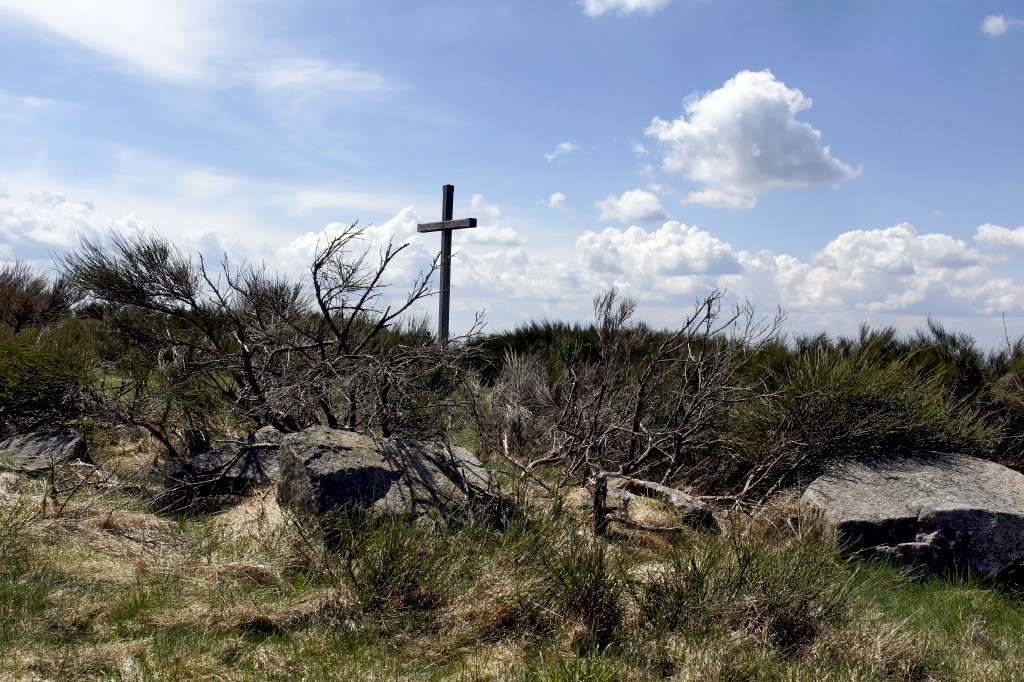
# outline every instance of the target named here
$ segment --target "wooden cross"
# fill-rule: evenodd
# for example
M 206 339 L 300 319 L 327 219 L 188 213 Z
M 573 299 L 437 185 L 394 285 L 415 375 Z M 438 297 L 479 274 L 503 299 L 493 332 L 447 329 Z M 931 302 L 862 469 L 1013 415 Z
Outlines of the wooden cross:
M 457 220 L 452 220 L 454 185 L 444 185 L 442 200 L 442 222 L 418 224 L 417 231 L 423 233 L 440 231 L 442 235 L 438 332 L 438 340 L 440 344 L 447 344 L 449 337 L 450 285 L 450 267 L 452 243 L 452 233 L 453 229 L 476 228 L 478 219 L 473 218 Z

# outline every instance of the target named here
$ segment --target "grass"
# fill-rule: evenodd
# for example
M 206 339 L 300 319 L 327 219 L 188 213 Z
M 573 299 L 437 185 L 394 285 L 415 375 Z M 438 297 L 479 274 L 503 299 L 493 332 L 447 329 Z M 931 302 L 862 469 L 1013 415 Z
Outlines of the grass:
M 206 680 L 367 679 L 396 680 L 1014 680 L 1024 674 L 1024 606 L 1019 598 L 976 579 L 916 581 L 883 564 L 852 561 L 837 555 L 823 529 L 791 503 L 779 499 L 752 516 L 718 510 L 726 530 L 720 534 L 685 533 L 656 541 L 613 529 L 606 540 L 593 540 L 582 506 L 525 488 L 514 491 L 520 512 L 501 533 L 479 520 L 414 524 L 349 511 L 316 528 L 300 524 L 276 507 L 272 491 L 260 490 L 241 505 L 220 515 L 163 517 L 148 513 L 130 495 L 85 489 L 55 518 L 38 514 L 44 482 L 6 476 L 0 506 L 0 679 Z

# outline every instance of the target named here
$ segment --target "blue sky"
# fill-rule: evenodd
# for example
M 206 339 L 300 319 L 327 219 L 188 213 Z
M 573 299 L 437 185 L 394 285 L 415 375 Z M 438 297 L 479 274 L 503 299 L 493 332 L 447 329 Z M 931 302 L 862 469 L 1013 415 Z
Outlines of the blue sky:
M 478 217 L 481 227 L 456 233 L 453 278 L 453 332 L 482 310 L 492 331 L 532 318 L 589 319 L 592 295 L 613 284 L 639 299 L 641 316 L 657 325 L 671 325 L 707 290 L 716 286 L 767 311 L 786 310 L 792 331 L 852 332 L 862 322 L 922 328 L 928 315 L 993 347 L 1003 335 L 1003 315 L 1012 336 L 1024 333 L 1024 172 L 1024 5 L 1018 2 L 894 0 L 847 3 L 778 0 L 316 1 L 0 0 L 0 261 L 26 260 L 48 267 L 51 256 L 111 230 L 156 230 L 190 250 L 261 262 L 280 272 L 302 273 L 317 243 L 357 219 L 373 239 L 411 242 L 393 277 L 401 287 L 438 249 L 437 235 L 416 235 L 415 224 L 439 219 L 441 184 L 456 185 L 456 217 Z

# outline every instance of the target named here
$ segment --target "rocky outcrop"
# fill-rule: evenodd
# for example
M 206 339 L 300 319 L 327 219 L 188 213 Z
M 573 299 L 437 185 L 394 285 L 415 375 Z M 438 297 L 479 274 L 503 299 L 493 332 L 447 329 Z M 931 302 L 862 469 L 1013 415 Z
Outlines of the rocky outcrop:
M 265 427 L 249 437 L 247 443 L 233 443 L 197 456 L 182 465 L 166 476 L 154 500 L 154 507 L 163 511 L 175 511 L 186 509 L 197 511 L 213 511 L 239 501 L 240 496 L 255 488 L 272 485 L 279 478 L 278 449 L 283 435 L 271 427 Z
M 88 461 L 87 446 L 84 438 L 67 431 L 55 431 L 53 432 L 37 432 L 12 436 L 0 442 L 0 465 L 18 473 L 37 474 L 49 471 L 51 467 L 65 464 L 74 460 Z
M 437 443 L 395 439 L 379 439 L 352 432 L 313 427 L 284 437 L 280 453 L 281 476 L 278 485 L 278 502 L 304 515 L 319 515 L 353 505 L 384 513 L 417 518 L 436 513 L 446 516 L 467 506 L 481 508 L 491 513 L 501 511 L 503 498 L 496 480 L 468 450 L 459 446 Z
M 971 572 L 982 575 L 1007 578 L 1018 573 L 1024 557 L 1024 475 L 990 461 L 967 456 L 929 453 L 924 455 L 888 461 L 868 460 L 848 461 L 834 464 L 808 487 L 801 500 L 821 511 L 827 523 L 834 528 L 841 543 L 851 551 L 886 558 L 924 575 Z

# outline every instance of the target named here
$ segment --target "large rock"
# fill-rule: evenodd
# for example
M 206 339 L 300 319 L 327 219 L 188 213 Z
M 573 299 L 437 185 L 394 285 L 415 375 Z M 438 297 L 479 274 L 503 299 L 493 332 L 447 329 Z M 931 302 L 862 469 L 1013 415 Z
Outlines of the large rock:
M 278 485 L 278 502 L 305 515 L 324 514 L 352 504 L 383 513 L 418 518 L 435 512 L 445 516 L 468 505 L 482 507 L 492 512 L 501 509 L 503 500 L 497 481 L 468 450 L 459 446 L 437 443 L 395 439 L 378 439 L 352 432 L 315 427 L 284 437 L 280 453 L 281 476 Z
M 676 489 L 654 482 L 629 478 L 622 481 L 621 486 L 623 490 L 636 496 L 641 496 L 657 500 L 662 500 L 670 504 L 679 520 L 685 524 L 699 529 L 712 530 L 717 532 L 721 530 L 710 506 L 706 503 Z
M 890 461 L 845 461 L 832 466 L 809 486 L 801 500 L 822 510 L 825 520 L 836 529 L 840 542 L 850 550 L 885 557 L 925 575 L 967 572 L 1010 579 L 1019 572 L 1024 558 L 1024 476 L 999 464 L 969 456 L 932 454 Z
M 18 473 L 37 474 L 48 471 L 54 466 L 59 466 L 74 460 L 88 461 L 86 442 L 82 437 L 66 431 L 54 431 L 52 432 L 38 432 L 15 435 L 0 442 L 0 463 Z
M 247 443 L 233 443 L 194 457 L 166 476 L 154 501 L 154 506 L 160 510 L 171 511 L 190 509 L 197 511 L 212 511 L 239 501 L 239 497 L 252 489 L 273 484 L 279 478 L 278 449 L 283 435 L 271 427 L 265 427 L 249 437 Z

